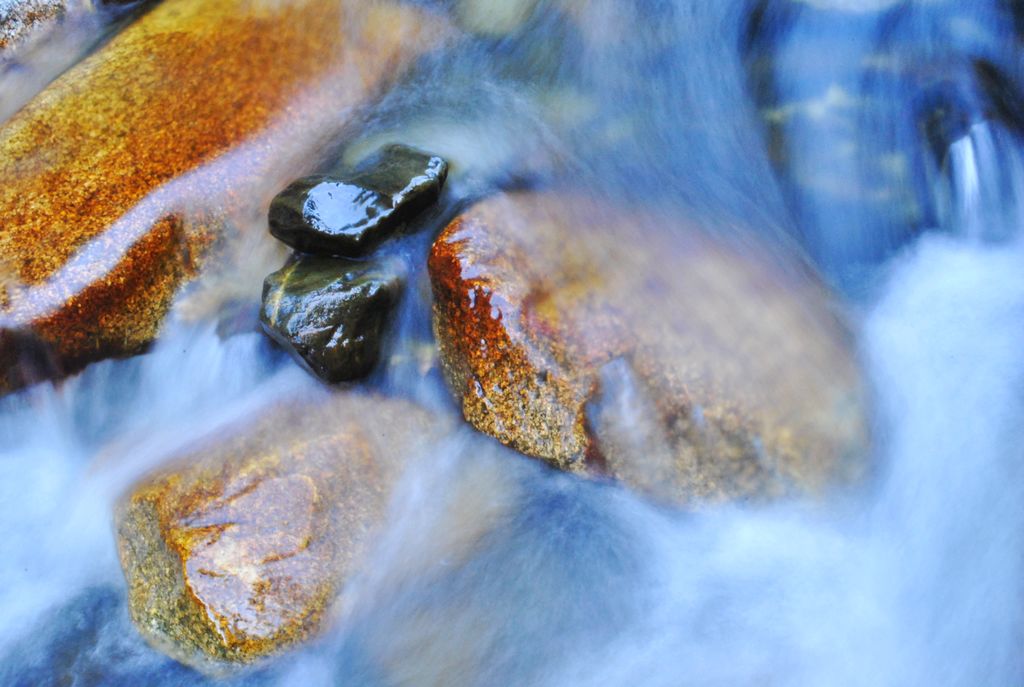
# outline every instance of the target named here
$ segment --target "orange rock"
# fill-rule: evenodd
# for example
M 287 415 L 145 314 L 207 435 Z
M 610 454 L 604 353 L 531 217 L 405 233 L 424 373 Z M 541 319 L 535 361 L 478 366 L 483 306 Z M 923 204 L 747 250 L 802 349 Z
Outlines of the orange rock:
M 676 501 L 816 493 L 832 483 L 854 479 L 863 472 L 867 449 L 862 387 L 847 332 L 834 315 L 826 290 L 801 266 L 732 250 L 673 220 L 551 195 L 516 194 L 483 202 L 452 223 L 434 243 L 429 265 L 435 299 L 434 324 L 446 376 L 470 423 L 508 445 L 571 471 L 608 473 L 653 494 Z
M 208 248 L 236 218 L 264 213 L 271 196 L 288 180 L 310 169 L 325 141 L 344 123 L 346 111 L 363 102 L 407 61 L 438 41 L 444 26 L 415 8 L 391 3 L 360 3 L 343 0 L 227 0 L 211 3 L 200 0 L 166 0 L 51 85 L 0 130 L 0 253 L 3 257 L 0 320 L 0 383 L 8 389 L 22 383 L 17 368 L 21 342 L 32 339 L 47 345 L 65 373 L 101 357 L 132 354 L 152 340 L 179 284 L 194 274 Z
M 118 548 L 127 580 L 130 615 L 147 640 L 176 659 L 208 672 L 221 672 L 232 663 L 249 662 L 304 639 L 318 629 L 382 515 L 392 486 L 416 450 L 445 431 L 446 423 L 409 403 L 346 393 L 325 401 L 288 401 L 272 408 L 255 422 L 237 426 L 227 438 L 215 439 L 134 486 L 117 509 Z

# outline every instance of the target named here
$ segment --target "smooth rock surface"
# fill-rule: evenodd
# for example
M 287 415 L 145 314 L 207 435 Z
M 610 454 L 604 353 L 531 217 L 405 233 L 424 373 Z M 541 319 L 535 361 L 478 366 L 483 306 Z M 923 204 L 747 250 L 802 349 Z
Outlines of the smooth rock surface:
M 409 403 L 345 393 L 327 398 L 288 399 L 268 409 L 255 422 L 238 424 L 226 438 L 216 437 L 134 486 L 119 505 L 116 520 L 119 551 L 127 582 L 131 619 L 151 644 L 182 662 L 208 672 L 218 673 L 234 663 L 249 662 L 298 642 L 317 631 L 381 518 L 391 487 L 418 448 L 445 431 L 445 422 Z
M 331 258 L 300 257 L 265 279 L 260 320 L 264 331 L 316 375 L 327 382 L 338 382 L 360 378 L 370 372 L 378 360 L 385 330 L 403 289 L 403 279 L 396 266 L 384 263 L 360 262 Z
M 99 358 L 136 353 L 154 337 L 179 285 L 196 273 L 213 243 L 263 213 L 274 192 L 315 165 L 325 139 L 336 134 L 346 115 L 416 55 L 441 39 L 445 25 L 414 7 L 387 2 L 369 6 L 344 0 L 279 2 L 166 0 L 153 8 L 104 47 L 58 79 L 0 129 L 0 254 L 0 390 L 25 384 L 17 365 L 26 331 L 47 347 L 65 374 Z
M 818 493 L 833 483 L 854 480 L 863 473 L 867 449 L 864 396 L 848 332 L 834 314 L 826 289 L 799 265 L 747 257 L 675 222 L 573 198 L 523 193 L 484 201 L 453 222 L 435 241 L 429 264 L 435 299 L 434 324 L 446 376 L 468 422 L 514 448 L 570 471 L 607 473 L 652 494 L 677 502 Z
M 295 249 L 310 253 L 351 257 L 363 256 L 399 231 L 419 213 L 437 200 L 447 175 L 448 165 L 443 159 L 402 145 L 392 144 L 383 148 L 367 160 L 352 175 L 316 175 L 296 180 L 271 202 L 269 217 L 271 233 Z

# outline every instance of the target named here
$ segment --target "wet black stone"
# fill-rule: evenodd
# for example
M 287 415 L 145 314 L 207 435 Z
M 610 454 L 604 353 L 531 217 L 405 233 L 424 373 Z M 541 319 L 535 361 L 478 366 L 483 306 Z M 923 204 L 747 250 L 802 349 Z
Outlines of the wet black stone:
M 385 240 L 405 228 L 408 223 L 437 200 L 447 175 L 447 163 L 441 158 L 398 144 L 384 147 L 349 175 L 319 175 L 302 178 L 291 184 L 271 202 L 269 217 L 270 230 L 274 236 L 296 249 L 308 253 L 348 257 L 364 256 Z
M 299 258 L 267 277 L 264 283 L 260 320 L 265 332 L 290 352 L 306 367 L 320 378 L 332 383 L 356 379 L 369 374 L 379 358 L 384 333 L 403 286 L 403 280 L 397 269 L 377 263 L 358 263 L 349 260 L 306 256 Z

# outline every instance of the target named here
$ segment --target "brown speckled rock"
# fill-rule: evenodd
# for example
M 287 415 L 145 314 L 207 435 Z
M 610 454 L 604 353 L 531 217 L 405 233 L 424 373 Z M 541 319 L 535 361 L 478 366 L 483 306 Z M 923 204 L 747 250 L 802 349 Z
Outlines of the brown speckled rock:
M 856 479 L 863 471 L 867 448 L 862 386 L 846 329 L 833 313 L 826 290 L 799 265 L 741 255 L 676 222 L 552 195 L 518 194 L 484 201 L 453 222 L 434 243 L 429 265 L 435 299 L 434 324 L 446 376 L 469 422 L 508 445 L 570 471 L 608 473 L 643 490 L 677 502 L 819 493 L 830 484 Z
M 231 226 L 264 212 L 274 192 L 315 164 L 324 141 L 344 123 L 344 112 L 361 103 L 409 60 L 437 41 L 444 26 L 414 7 L 390 2 L 368 4 L 346 1 L 165 0 L 101 49 L 58 79 L 0 129 L 0 278 L 0 331 L 17 333 L 0 335 L 0 389 L 23 385 L 16 363 L 23 353 L 14 342 L 32 339 L 49 346 L 63 373 L 102 357 L 132 354 L 152 340 L 178 286 L 195 273 L 208 248 Z
M 225 438 L 213 439 L 134 486 L 119 505 L 116 521 L 120 556 L 127 581 L 131 618 L 149 642 L 178 660 L 210 673 L 224 672 L 231 664 L 251 661 L 298 642 L 315 632 L 354 568 L 371 532 L 381 519 L 392 485 L 416 450 L 445 431 L 445 422 L 409 403 L 345 393 L 326 399 L 286 402 L 273 407 L 253 423 L 240 424 Z
M 32 40 L 38 34 L 47 32 L 49 28 L 58 25 L 67 13 L 69 3 L 65 0 L 3 0 L 0 4 L 0 63 L 8 59 L 11 54 L 24 44 Z M 72 8 L 77 8 L 80 3 L 74 3 Z

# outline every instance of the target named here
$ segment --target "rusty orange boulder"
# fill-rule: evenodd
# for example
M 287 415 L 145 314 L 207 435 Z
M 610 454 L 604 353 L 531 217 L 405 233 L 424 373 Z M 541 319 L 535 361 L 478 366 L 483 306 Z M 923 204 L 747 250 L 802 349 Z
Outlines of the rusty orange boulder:
M 328 400 L 293 400 L 272 407 L 255 422 L 238 425 L 226 438 L 213 439 L 167 465 L 132 488 L 119 505 L 116 518 L 119 552 L 127 583 L 131 618 L 149 642 L 181 662 L 211 673 L 276 652 L 315 633 L 356 564 L 370 534 L 381 519 L 392 486 L 417 449 L 444 433 L 447 423 L 409 403 L 343 393 Z
M 363 102 L 410 59 L 438 42 L 444 24 L 414 7 L 390 2 L 366 4 L 339 0 L 292 0 L 280 2 L 165 0 L 99 50 L 59 78 L 0 129 L 0 390 L 25 384 L 19 365 L 28 348 L 44 348 L 54 367 L 43 376 L 70 372 L 97 358 L 135 353 L 153 339 L 179 285 L 195 273 L 211 245 L 225 233 L 225 226 L 244 225 L 264 213 L 275 191 L 316 164 L 324 142 L 344 123 L 345 113 Z
M 831 484 L 856 480 L 864 471 L 868 448 L 863 389 L 847 329 L 836 316 L 826 289 L 797 262 L 733 248 L 675 220 L 609 207 L 578 198 L 522 193 L 486 200 L 452 222 L 433 244 L 429 265 L 434 295 L 434 325 L 446 378 L 470 423 L 508 445 L 570 471 L 609 474 L 654 495 L 677 503 L 738 498 L 774 498 L 792 494 L 819 494 Z

